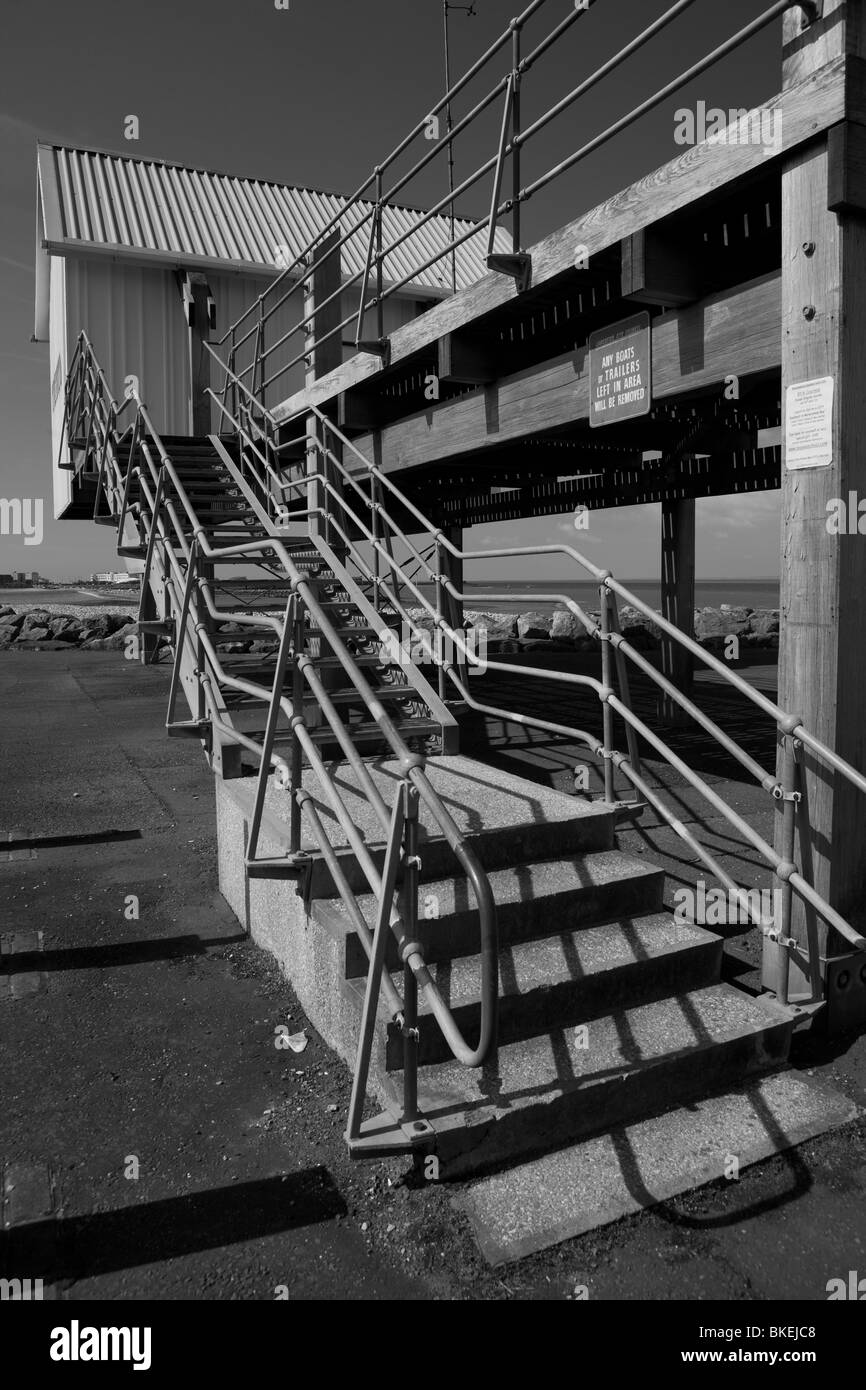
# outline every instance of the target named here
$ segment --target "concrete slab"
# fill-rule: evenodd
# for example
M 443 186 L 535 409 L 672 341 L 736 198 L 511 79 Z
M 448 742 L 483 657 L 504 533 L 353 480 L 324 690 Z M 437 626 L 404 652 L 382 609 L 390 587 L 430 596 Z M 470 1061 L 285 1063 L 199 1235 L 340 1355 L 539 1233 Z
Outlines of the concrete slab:
M 792 1071 L 784 1071 L 723 1094 L 575 1145 L 475 1183 L 455 1202 L 468 1216 L 483 1254 L 492 1266 L 511 1262 L 733 1173 L 824 1132 L 846 1124 L 858 1116 L 858 1106 L 835 1090 L 809 1081 Z

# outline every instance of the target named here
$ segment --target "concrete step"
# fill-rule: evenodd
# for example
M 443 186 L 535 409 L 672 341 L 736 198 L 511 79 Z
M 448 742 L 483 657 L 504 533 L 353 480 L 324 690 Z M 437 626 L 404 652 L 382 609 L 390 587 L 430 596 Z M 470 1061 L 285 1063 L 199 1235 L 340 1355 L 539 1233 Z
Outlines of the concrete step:
M 662 908 L 664 869 L 613 849 L 493 870 L 489 875 L 497 910 L 497 920 L 500 948 L 620 918 L 622 928 Z M 419 908 L 418 936 L 431 963 L 474 954 L 478 949 L 477 907 L 465 881 L 458 877 L 425 882 Z M 367 958 L 354 932 L 346 933 L 346 978 L 366 975 Z M 375 922 L 375 901 L 372 895 L 364 895 L 358 901 L 367 922 Z M 386 958 L 389 968 L 398 968 L 396 940 Z M 333 910 L 342 914 L 342 903 L 335 899 Z
M 501 1045 L 583 1023 L 625 1008 L 704 988 L 719 981 L 723 940 L 699 927 L 677 924 L 670 914 L 660 913 L 511 945 L 500 952 L 499 1040 Z M 477 1036 L 480 1025 L 481 969 L 478 955 L 441 963 L 431 971 L 465 1038 Z M 419 1062 L 424 1065 L 447 1061 L 452 1055 L 422 993 L 419 999 Z M 377 1035 L 381 1042 L 379 1063 L 388 1071 L 403 1069 L 403 1039 L 398 1029 L 392 1023 Z M 366 981 L 356 978 L 344 986 L 355 995 L 360 1019 Z M 394 977 L 399 993 L 402 989 L 402 972 Z
M 735 1155 L 739 1170 L 854 1120 L 859 1113 L 856 1104 L 835 1090 L 786 1069 L 632 1124 L 615 1133 L 589 1139 L 475 1182 L 455 1199 L 455 1205 L 468 1216 L 485 1259 L 493 1266 L 510 1262 L 582 1234 L 731 1174 L 731 1158 Z
M 565 1142 L 600 1133 L 739 1083 L 752 1074 L 777 1068 L 786 1061 L 793 1027 L 792 1016 L 771 1002 L 750 997 L 728 985 L 718 984 L 606 1015 L 575 1028 L 561 1029 L 500 1047 L 497 1056 L 479 1069 L 465 1069 L 454 1061 L 419 1069 L 419 1107 L 437 1133 L 437 1152 L 448 1163 L 451 1176 L 498 1166 L 521 1155 L 543 1152 Z M 390 1092 L 395 1114 L 399 1112 L 402 1076 L 383 1077 L 383 1091 Z
M 487 872 L 550 857 L 612 848 L 615 816 L 611 808 L 600 803 L 588 803 L 458 755 L 439 755 L 426 758 L 425 774 L 461 833 L 468 838 Z M 332 767 L 344 804 L 379 866 L 384 862 L 384 835 L 379 821 L 348 766 L 337 764 Z M 454 853 L 442 835 L 422 797 L 419 812 L 419 846 L 422 882 L 444 879 L 460 870 Z M 305 774 L 304 784 L 316 801 L 324 825 L 354 893 L 369 893 L 369 885 L 356 864 L 354 853 L 345 849 L 346 835 L 323 796 L 314 773 Z M 392 806 L 400 778 L 400 767 L 394 758 L 369 761 L 366 768 L 379 788 L 386 806 Z M 312 897 L 337 898 L 336 889 L 305 823 L 301 847 L 313 853 Z M 284 799 L 276 796 L 268 803 L 281 818 L 285 818 Z

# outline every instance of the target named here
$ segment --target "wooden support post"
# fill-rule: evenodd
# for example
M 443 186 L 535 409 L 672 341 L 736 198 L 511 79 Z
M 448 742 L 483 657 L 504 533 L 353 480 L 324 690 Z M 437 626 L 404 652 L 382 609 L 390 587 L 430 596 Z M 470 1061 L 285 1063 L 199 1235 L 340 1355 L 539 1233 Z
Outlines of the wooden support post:
M 306 351 L 306 385 L 310 385 L 342 363 L 341 334 L 335 334 L 325 342 L 320 340 L 340 321 L 342 296 L 338 295 L 332 302 L 320 309 L 316 308 L 338 290 L 342 282 L 342 256 L 337 244 L 341 238 L 339 228 L 316 244 L 313 253 L 313 261 L 316 265 L 305 281 L 304 313 L 307 320 Z M 327 508 L 326 495 L 319 483 L 311 482 L 308 489 L 308 504 L 310 508 Z M 312 447 L 307 454 L 307 474 L 321 471 L 322 458 Z M 320 516 L 313 516 L 309 524 L 310 534 L 320 534 L 327 538 L 327 531 Z M 307 419 L 307 433 L 318 434 L 321 428 L 315 416 L 309 415 Z
M 661 534 L 662 610 L 665 618 L 691 638 L 694 634 L 695 568 L 695 499 L 683 499 L 663 502 Z M 674 640 L 662 638 L 662 673 L 686 696 L 691 697 L 693 677 L 692 656 Z M 659 703 L 659 717 L 665 725 L 680 728 L 688 723 L 688 717 L 675 702 L 662 694 Z
M 306 382 L 309 387 L 318 379 L 342 363 L 342 334 L 335 334 L 325 342 L 320 340 L 340 321 L 342 296 L 338 295 L 331 303 L 319 308 L 342 284 L 342 253 L 339 247 L 340 231 L 336 229 L 320 241 L 313 250 L 314 269 L 305 282 L 305 316 L 308 320 L 306 354 Z M 323 484 L 311 478 L 308 488 L 308 507 L 322 510 L 309 518 L 308 534 L 320 537 L 332 546 L 337 538 L 328 523 L 328 514 L 335 504 Z M 307 451 L 306 470 L 308 475 L 323 473 L 335 484 L 335 470 L 313 446 Z M 318 672 L 324 688 L 333 691 L 345 686 L 347 678 L 340 667 L 329 667 Z M 308 435 L 322 438 L 323 426 L 315 415 L 309 415 L 306 422 Z M 315 638 L 319 656 L 332 655 L 332 649 L 320 635 Z M 326 441 L 330 450 L 338 453 L 338 441 L 332 436 Z M 297 701 L 299 688 L 305 684 L 295 680 L 293 700 Z M 308 704 L 307 717 L 309 723 L 311 711 Z M 296 632 L 301 633 L 304 629 L 299 625 Z
M 827 204 L 838 199 L 838 187 L 855 187 L 858 170 L 840 173 L 838 161 L 847 151 L 823 139 L 791 154 L 783 165 L 782 278 L 782 401 L 792 385 L 830 377 L 834 386 L 830 465 L 792 469 L 791 437 L 783 440 L 781 606 L 778 703 L 857 769 L 866 769 L 866 722 L 862 708 L 866 674 L 866 536 L 857 533 L 856 499 L 866 498 L 866 394 L 863 389 L 863 364 L 866 359 L 866 222 L 860 215 L 836 215 Z M 807 879 L 843 915 L 863 905 L 866 891 L 866 855 L 863 848 L 864 798 L 807 754 L 797 813 L 798 833 L 793 856 Z M 862 75 L 866 53 L 866 2 L 858 0 L 825 0 L 823 20 L 801 33 L 799 10 L 785 16 L 784 89 L 845 56 L 846 71 L 837 79 L 845 95 L 845 116 L 862 119 Z M 805 948 L 811 933 L 822 958 L 842 953 L 844 943 L 816 916 L 807 912 L 794 894 L 791 935 Z M 850 1006 L 834 999 L 834 969 L 824 965 L 828 1028 Z M 806 991 L 807 981 L 797 961 L 791 964 L 788 994 L 793 1002 Z M 848 534 L 834 534 L 829 524 L 834 498 L 844 501 Z M 765 948 L 764 982 L 773 988 L 773 947 Z M 782 854 L 782 814 L 777 816 L 776 849 Z M 854 157 L 862 141 L 847 141 L 848 157 Z M 786 436 L 792 422 L 785 408 Z M 779 747 L 779 773 L 785 749 Z
M 212 428 L 211 399 L 205 393 L 211 382 L 211 357 L 203 344 L 209 340 L 214 323 L 214 301 L 204 276 L 196 272 L 188 272 L 178 276 L 188 327 L 189 374 L 190 387 L 189 410 L 189 431 L 192 436 L 203 437 L 210 433 Z

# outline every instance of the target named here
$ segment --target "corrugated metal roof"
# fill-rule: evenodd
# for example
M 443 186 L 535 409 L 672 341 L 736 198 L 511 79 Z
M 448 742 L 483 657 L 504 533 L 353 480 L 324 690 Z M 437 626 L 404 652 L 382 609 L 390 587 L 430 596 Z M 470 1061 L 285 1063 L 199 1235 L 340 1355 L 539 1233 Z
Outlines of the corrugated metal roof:
M 48 249 L 65 255 L 78 248 L 130 255 L 140 260 L 274 270 L 291 262 L 348 202 L 343 196 L 87 149 L 42 145 L 38 146 L 38 174 L 45 243 Z M 413 289 L 441 292 L 450 288 L 450 256 L 416 275 L 413 270 L 448 245 L 450 230 L 448 218 L 438 217 L 415 231 L 388 259 L 385 278 L 392 284 L 411 274 Z M 480 232 L 456 251 L 457 286 L 462 289 L 485 275 L 486 232 Z M 417 226 L 421 212 L 389 205 L 384 218 L 384 244 Z M 343 272 L 349 278 L 364 270 L 367 227 L 343 248 Z M 357 224 L 369 207 L 365 202 L 347 211 L 344 232 Z M 457 235 L 469 230 L 473 223 L 457 219 Z

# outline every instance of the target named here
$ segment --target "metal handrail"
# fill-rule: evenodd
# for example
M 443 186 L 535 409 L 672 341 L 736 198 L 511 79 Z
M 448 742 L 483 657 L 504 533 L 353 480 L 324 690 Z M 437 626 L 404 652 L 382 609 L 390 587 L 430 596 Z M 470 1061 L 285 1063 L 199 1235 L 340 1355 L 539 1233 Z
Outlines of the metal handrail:
M 488 233 L 487 268 L 521 278 L 515 261 L 529 260 L 521 245 L 520 218 L 523 204 L 605 143 L 798 4 L 796 0 L 778 0 L 715 49 L 531 182 L 522 182 L 521 160 L 530 143 L 596 86 L 688 10 L 695 0 L 679 0 L 527 125 L 521 126 L 521 84 L 572 27 L 598 2 L 590 0 L 558 17 L 549 32 L 524 56 L 520 41 L 529 21 L 544 9 L 549 0 L 533 0 L 450 88 L 307 243 L 280 275 L 225 332 L 216 346 L 231 348 L 230 365 L 239 381 L 258 386 L 263 393 L 356 321 L 355 346 L 360 351 L 384 351 L 382 304 L 441 261 L 454 258 L 457 250 L 473 238 Z M 383 216 L 396 197 L 440 155 L 451 157 L 456 139 L 472 127 L 504 92 L 505 102 L 498 148 L 431 206 L 412 214 L 411 225 L 382 241 Z M 299 318 L 266 349 L 255 333 L 299 293 L 316 269 L 333 256 L 358 239 L 362 268 L 339 283 L 317 308 L 339 301 L 346 289 L 361 284 L 359 307 L 318 336 L 305 304 Z M 385 177 L 415 143 L 429 135 L 429 122 L 443 111 L 450 112 L 453 101 L 502 50 L 510 50 L 509 67 L 459 121 L 448 126 L 413 163 L 386 183 Z M 412 253 L 409 245 L 422 229 L 440 218 L 492 171 L 493 195 L 490 212 L 456 233 L 453 226 L 433 254 Z M 497 229 L 501 218 L 511 215 L 511 256 L 498 256 Z M 386 280 L 385 268 L 399 250 L 409 261 L 408 272 Z M 378 311 L 378 338 L 368 343 L 362 339 L 364 317 L 374 309 Z M 512 190 L 503 201 L 499 195 L 507 160 L 512 163 Z M 306 335 L 302 348 L 279 356 L 298 333 Z M 800 5 L 807 23 L 815 19 L 814 7 Z M 324 239 L 339 230 L 338 240 L 323 250 Z M 241 366 L 237 355 L 243 347 L 252 360 Z M 375 292 L 367 294 L 374 271 Z
M 594 688 L 602 705 L 605 738 L 601 744 L 579 731 L 524 715 L 520 722 L 542 729 L 564 733 L 583 741 L 603 760 L 606 799 L 613 799 L 613 770 L 616 766 L 732 894 L 745 893 L 647 786 L 640 772 L 636 738 L 642 735 L 763 857 L 782 886 L 782 920 L 770 926 L 754 914 L 747 898 L 742 897 L 747 917 L 778 946 L 777 996 L 787 1002 L 787 952 L 798 947 L 789 934 L 793 891 L 857 950 L 866 949 L 866 939 L 799 874 L 793 860 L 798 746 L 806 746 L 860 790 L 866 791 L 866 778 L 805 729 L 799 717 L 788 715 L 618 581 L 571 546 L 558 545 L 471 551 L 460 549 L 411 502 L 387 474 L 366 458 L 316 405 L 306 412 L 317 424 L 317 431 L 307 433 L 307 444 L 321 459 L 320 469 L 282 483 L 279 491 L 303 493 L 313 485 L 320 487 L 333 505 L 308 507 L 302 514 L 308 519 L 318 514 L 340 537 L 352 561 L 417 634 L 424 631 L 391 587 L 363 561 L 350 531 L 353 526 L 411 593 L 438 630 L 447 635 L 469 666 L 476 660 L 462 635 L 444 618 L 438 601 L 435 609 L 377 533 L 377 522 L 384 522 L 392 537 L 404 545 L 427 579 L 459 601 L 513 601 L 521 595 L 460 591 L 442 570 L 441 551 L 447 551 L 456 559 L 533 557 L 543 554 L 568 555 L 599 583 L 601 619 L 595 622 L 569 595 L 552 593 L 540 597 L 563 604 L 602 645 L 603 680 L 485 660 L 485 668 L 537 679 L 554 680 Z M 625 658 L 631 661 L 738 761 L 783 808 L 782 855 L 767 843 L 631 711 L 623 668 Z M 783 774 L 781 779 L 762 768 L 744 749 L 649 662 L 621 635 L 615 609 L 619 596 L 773 719 L 784 741 Z M 433 541 L 437 551 L 436 567 L 415 547 L 375 495 L 374 483 L 394 497 Z M 628 759 L 612 747 L 612 712 L 623 717 L 629 741 Z M 807 962 L 814 998 L 819 992 L 818 946 L 810 929 Z M 481 707 L 468 693 L 455 664 L 434 659 L 471 707 Z M 609 649 L 615 654 L 625 701 L 618 699 L 610 685 Z M 330 433 L 361 467 L 351 471 L 326 441 Z M 370 514 L 370 527 L 347 502 L 343 489 L 350 488 Z M 344 513 L 348 530 L 338 525 L 334 510 Z M 343 486 L 336 488 L 327 468 L 335 469 Z M 487 711 L 513 718 L 513 712 L 484 707 Z M 369 481 L 369 494 L 359 480 Z
M 773 719 L 782 737 L 793 744 L 800 742 L 860 791 L 866 791 L 866 778 L 803 726 L 799 717 L 788 714 L 613 578 L 609 570 L 601 570 L 573 547 L 561 545 L 473 551 L 458 549 L 401 491 L 390 477 L 368 460 L 316 406 L 311 408 L 325 439 L 329 432 L 364 465 L 365 474 L 388 490 L 410 512 L 443 549 L 459 560 L 561 554 L 570 556 L 598 581 L 601 593 L 619 597 L 650 619 L 661 631 L 724 678 L 726 682 Z M 866 949 L 866 940 L 798 872 L 792 859 L 794 838 L 786 834 L 787 857 L 780 855 L 732 810 L 605 685 L 573 674 L 519 667 L 487 659 L 486 668 L 531 677 L 594 686 L 604 706 L 613 708 L 704 796 L 763 856 L 788 892 L 789 885 L 857 950 Z M 561 603 L 578 617 L 588 631 L 631 660 L 742 764 L 773 798 L 787 806 L 798 795 L 793 786 L 768 773 L 633 648 L 617 630 L 605 632 L 565 593 L 540 596 Z M 467 644 L 433 605 L 339 494 L 324 472 L 312 476 L 325 488 L 415 596 L 420 606 L 472 664 L 476 658 Z M 417 560 L 422 557 L 379 502 L 366 496 L 357 478 L 322 441 L 310 436 L 326 459 L 378 517 L 390 525 L 396 538 L 405 543 Z M 515 600 L 515 594 L 465 593 L 428 563 L 427 575 L 459 600 L 471 597 L 475 602 Z M 789 908 L 780 926 L 768 933 L 775 940 L 789 944 Z M 382 592 L 417 627 L 394 593 L 380 580 Z M 667 812 L 664 817 L 679 834 L 682 828 L 676 818 Z M 342 533 L 357 563 L 360 558 L 347 533 Z M 467 692 L 452 664 L 447 674 Z M 627 761 L 618 764 L 628 774 L 633 770 Z M 545 728 L 544 721 L 524 720 Z
M 498 954 L 495 905 L 489 882 L 466 836 L 462 834 L 424 771 L 424 758 L 410 751 L 363 676 L 308 580 L 295 566 L 252 488 L 259 479 L 233 478 L 268 534 L 228 546 L 212 544 L 137 389 L 128 393 L 137 410 L 133 425 L 121 437 L 116 430 L 117 409 L 85 334 L 81 334 L 70 373 L 84 363 L 79 404 L 95 427 L 94 446 L 110 474 L 106 494 L 113 516 L 128 517 L 131 477 L 136 477 L 140 498 L 138 524 L 148 535 L 143 594 L 158 546 L 162 554 L 165 580 L 180 618 L 167 722 L 172 725 L 183 643 L 194 640 L 204 664 L 196 673 L 205 698 L 205 714 L 215 732 L 258 755 L 260 766 L 255 809 L 246 851 L 247 867 L 254 867 L 267 775 L 274 767 L 290 783 L 368 956 L 375 943 L 310 797 L 273 745 L 279 716 L 287 718 L 294 739 L 305 754 L 369 884 L 398 939 L 404 965 L 404 1003 L 389 976 L 380 984 L 395 1020 L 404 1030 L 413 1031 L 418 987 L 424 991 L 431 1012 L 456 1058 L 466 1066 L 480 1066 L 495 1041 L 498 997 Z M 459 862 L 478 904 L 482 982 L 479 1040 L 475 1047 L 468 1045 L 426 965 L 421 945 L 413 938 L 418 906 L 399 912 L 308 731 L 301 708 L 283 693 L 283 680 L 291 644 L 290 626 L 302 605 L 341 664 L 399 762 L 401 784 L 426 804 L 437 828 Z M 244 556 L 257 564 L 265 552 L 274 554 L 288 577 L 292 593 L 283 620 L 261 612 L 229 612 L 238 625 L 270 626 L 280 645 L 272 689 L 225 671 L 207 626 L 226 619 L 226 610 L 219 610 L 209 580 L 197 572 L 197 563 Z M 388 830 L 388 815 L 384 802 L 315 671 L 315 663 L 295 644 L 294 667 L 314 695 L 378 820 Z M 265 740 L 262 744 L 237 730 L 221 713 L 216 690 L 232 690 L 262 702 L 268 709 Z M 417 1114 L 417 1059 L 408 1047 L 405 1114 Z M 119 463 L 118 448 L 127 435 L 130 450 L 125 469 Z M 97 393 L 103 390 L 111 405 L 98 409 Z

